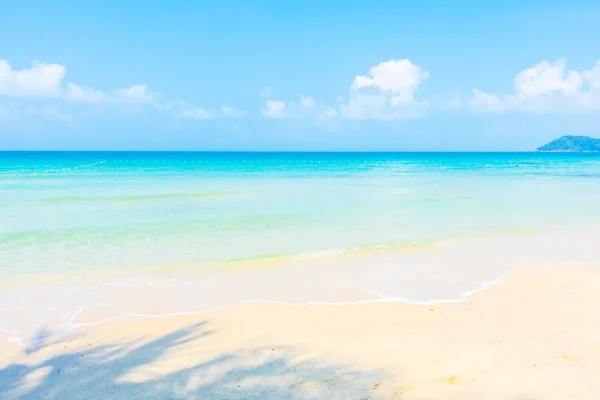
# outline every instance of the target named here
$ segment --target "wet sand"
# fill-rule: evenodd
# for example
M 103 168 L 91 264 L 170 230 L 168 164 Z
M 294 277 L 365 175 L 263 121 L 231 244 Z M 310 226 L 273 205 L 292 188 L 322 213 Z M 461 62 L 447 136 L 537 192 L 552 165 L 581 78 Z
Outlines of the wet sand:
M 470 296 L 464 302 L 427 305 L 382 302 L 340 306 L 315 305 L 299 306 L 264 303 L 245 304 L 203 314 L 156 318 L 130 317 L 82 327 L 60 337 L 29 346 L 8 343 L 0 344 L 0 398 L 129 399 L 134 398 L 233 399 L 511 399 L 597 399 L 600 394 L 600 267 L 521 267 L 510 273 L 504 280 Z

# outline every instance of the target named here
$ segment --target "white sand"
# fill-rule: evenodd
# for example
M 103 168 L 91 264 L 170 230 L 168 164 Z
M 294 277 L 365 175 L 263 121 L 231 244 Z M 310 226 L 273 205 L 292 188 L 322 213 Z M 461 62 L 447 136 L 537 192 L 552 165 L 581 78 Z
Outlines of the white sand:
M 2 344 L 0 350 L 0 398 L 95 399 L 173 398 L 196 399 L 483 399 L 600 399 L 600 268 L 572 267 L 530 267 L 517 269 L 503 282 L 471 296 L 465 302 L 425 306 L 396 303 L 372 303 L 348 306 L 290 306 L 271 304 L 248 304 L 199 315 L 158 318 L 127 318 L 80 328 L 65 336 L 25 349 L 15 344 Z

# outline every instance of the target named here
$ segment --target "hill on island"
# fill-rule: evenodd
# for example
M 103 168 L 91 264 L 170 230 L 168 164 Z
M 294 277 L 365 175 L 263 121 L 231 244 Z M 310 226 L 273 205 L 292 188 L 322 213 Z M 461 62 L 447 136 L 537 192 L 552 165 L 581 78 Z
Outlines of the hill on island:
M 563 136 L 544 145 L 538 148 L 537 151 L 556 152 L 600 152 L 600 139 L 593 138 L 585 136 L 572 136 Z

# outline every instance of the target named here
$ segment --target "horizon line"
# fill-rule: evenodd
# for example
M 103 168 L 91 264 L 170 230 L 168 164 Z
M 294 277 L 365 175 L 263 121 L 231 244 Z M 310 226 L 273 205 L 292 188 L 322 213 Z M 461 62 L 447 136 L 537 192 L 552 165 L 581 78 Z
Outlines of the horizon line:
M 26 152 L 51 153 L 75 153 L 79 152 L 84 153 L 124 153 L 128 152 L 147 153 L 242 153 L 595 153 L 590 151 L 553 151 L 527 150 L 143 150 L 129 149 L 125 150 L 119 149 L 103 150 L 92 150 L 84 149 L 80 150 L 68 149 L 63 150 L 57 149 L 49 149 L 45 150 L 35 149 L 10 149 L 8 150 L 0 149 L 0 153 L 22 153 Z

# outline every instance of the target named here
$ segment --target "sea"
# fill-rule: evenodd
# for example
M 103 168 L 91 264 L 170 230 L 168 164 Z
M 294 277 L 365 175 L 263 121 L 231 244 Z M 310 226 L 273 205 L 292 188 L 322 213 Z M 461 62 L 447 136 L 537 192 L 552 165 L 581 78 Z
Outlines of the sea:
M 180 313 L 197 313 L 250 301 L 272 301 L 299 305 L 317 303 L 337 305 L 366 301 L 400 301 L 422 303 L 463 300 L 470 294 L 501 278 L 513 268 L 525 263 L 597 264 L 600 260 L 600 155 L 592 153 L 377 153 L 309 152 L 0 152 L 0 340 L 42 341 L 80 326 L 131 315 L 159 316 Z

